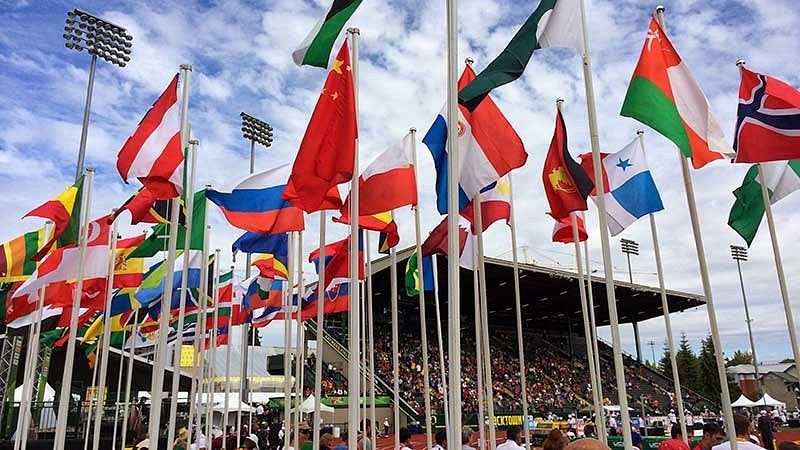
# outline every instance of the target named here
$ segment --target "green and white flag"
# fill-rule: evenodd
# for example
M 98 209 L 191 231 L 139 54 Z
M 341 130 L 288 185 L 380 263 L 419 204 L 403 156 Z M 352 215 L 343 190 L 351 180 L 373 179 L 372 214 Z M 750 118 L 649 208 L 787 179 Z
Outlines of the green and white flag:
M 748 171 L 741 186 L 732 192 L 737 199 L 729 214 L 728 224 L 746 241 L 749 248 L 762 220 L 765 210 L 758 174 L 758 168 L 755 164 Z M 800 160 L 762 163 L 771 205 L 775 203 L 800 188 Z
M 324 15 L 294 52 L 292 56 L 294 61 L 298 66 L 305 65 L 327 68 L 332 48 L 335 41 L 346 23 L 363 0 L 334 0 Z
M 468 85 L 459 92 L 459 102 L 471 111 L 475 109 L 486 96 L 495 88 L 514 81 L 522 75 L 534 51 L 541 48 L 554 48 L 558 47 L 575 48 L 582 54 L 584 49 L 580 0 L 542 0 L 537 8 L 529 17 L 502 52 Z

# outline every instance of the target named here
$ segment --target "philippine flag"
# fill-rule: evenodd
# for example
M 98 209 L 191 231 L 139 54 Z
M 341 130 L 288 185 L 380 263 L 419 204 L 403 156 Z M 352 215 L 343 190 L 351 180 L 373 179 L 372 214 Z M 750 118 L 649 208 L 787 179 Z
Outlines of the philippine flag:
M 282 198 L 291 170 L 291 166 L 287 164 L 269 170 L 248 176 L 236 185 L 230 188 L 217 190 L 209 188 L 206 192 L 207 198 L 217 205 L 221 210 L 230 224 L 238 228 L 256 233 L 271 234 L 293 231 L 299 231 L 304 229 L 303 210 L 293 205 Z
M 605 197 L 609 231 L 612 236 L 616 236 L 639 218 L 647 214 L 663 210 L 662 200 L 648 167 L 644 153 L 637 138 L 621 150 L 616 153 L 602 155 L 603 174 L 606 193 Z M 594 173 L 591 153 L 581 155 L 583 168 L 594 182 Z
M 459 105 L 458 129 L 459 161 L 459 210 L 464 209 L 475 195 L 514 169 L 523 166 L 528 158 L 521 139 L 488 95 L 472 112 Z M 436 181 L 437 207 L 440 214 L 447 214 L 447 189 L 448 169 L 447 138 L 447 106 L 445 106 L 423 139 L 432 154 L 437 174 Z M 462 89 L 477 76 L 471 67 L 467 65 L 459 81 L 459 89 Z

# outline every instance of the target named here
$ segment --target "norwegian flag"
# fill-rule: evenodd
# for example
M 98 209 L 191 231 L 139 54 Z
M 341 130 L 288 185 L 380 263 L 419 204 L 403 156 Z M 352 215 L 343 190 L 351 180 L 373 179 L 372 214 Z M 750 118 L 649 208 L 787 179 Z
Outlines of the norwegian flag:
M 791 160 L 800 158 L 800 92 L 783 81 L 741 67 L 741 81 L 739 95 L 738 116 L 734 143 L 733 147 L 736 152 L 735 163 L 755 163 L 773 161 Z
M 117 161 L 117 168 L 123 180 L 127 183 L 130 178 L 138 178 L 156 199 L 163 200 L 176 197 L 181 193 L 182 185 L 184 154 L 181 145 L 180 120 L 180 103 L 178 99 L 178 77 L 177 73 L 167 88 L 156 101 L 120 150 Z

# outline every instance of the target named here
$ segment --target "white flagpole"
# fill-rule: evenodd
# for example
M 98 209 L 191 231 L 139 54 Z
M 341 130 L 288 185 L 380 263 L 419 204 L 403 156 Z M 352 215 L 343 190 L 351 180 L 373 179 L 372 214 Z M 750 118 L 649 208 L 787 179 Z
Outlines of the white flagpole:
M 413 206 L 415 226 L 416 250 L 419 284 L 419 300 L 420 320 L 423 367 L 424 396 L 425 414 L 426 445 L 428 449 L 432 448 L 432 440 L 433 426 L 432 421 L 430 377 L 429 372 L 430 368 L 428 351 L 427 330 L 427 319 L 425 295 L 424 273 L 422 259 L 422 242 L 420 213 L 418 205 Z M 417 175 L 416 128 L 410 128 L 411 139 L 412 143 L 412 155 L 414 163 L 414 174 L 416 179 Z M 393 266 L 392 271 L 397 270 Z
M 134 323 L 131 335 L 131 348 L 129 349 L 127 373 L 126 374 L 126 381 L 124 407 L 122 426 L 121 448 L 126 448 L 130 403 L 130 397 L 133 371 L 133 367 L 135 360 L 135 348 L 138 336 L 138 322 L 134 316 Z
M 292 397 L 291 393 L 292 389 L 291 372 L 291 333 L 292 327 L 291 310 L 294 274 L 295 255 L 294 251 L 295 247 L 295 232 L 289 232 L 287 267 L 287 293 L 285 297 L 284 308 L 284 340 L 283 344 L 284 354 L 284 413 L 285 441 L 290 443 L 290 437 L 292 429 L 292 412 L 291 403 Z M 294 449 L 298 448 L 297 443 L 297 436 L 295 436 Z M 299 406 L 298 402 L 295 406 Z
M 326 287 L 325 278 L 325 262 L 326 254 L 325 250 L 326 230 L 326 211 L 321 209 L 320 214 L 319 251 L 316 316 L 316 320 L 317 324 L 316 328 L 315 373 L 315 384 L 314 417 L 318 418 L 321 414 L 322 380 L 322 374 L 323 366 L 322 361 L 324 342 L 324 307 Z M 319 420 L 315 420 L 313 426 L 313 442 L 320 442 L 320 425 Z
M 221 249 L 215 249 L 213 295 L 214 307 L 212 323 L 211 344 L 211 362 L 209 370 L 209 377 L 211 380 L 209 391 L 209 396 L 207 399 L 207 416 L 206 420 L 207 426 L 206 435 L 207 439 L 211 439 L 211 435 L 213 419 L 213 405 L 215 405 L 214 399 L 216 391 L 216 377 L 217 373 L 216 366 L 216 352 L 218 344 L 219 326 L 219 313 L 220 263 Z
M 660 250 L 655 217 L 654 213 L 649 213 L 649 219 L 652 239 L 654 247 L 656 265 L 660 291 L 662 308 L 668 345 L 670 352 L 670 360 L 673 380 L 674 384 L 675 400 L 677 404 L 682 435 L 684 441 L 691 442 L 692 437 L 687 434 L 685 415 L 681 386 L 676 357 L 676 349 L 674 342 L 671 324 L 669 304 L 665 286 Z M 645 150 L 643 136 L 644 130 L 637 130 L 637 134 L 643 154 Z
M 610 250 L 610 238 L 607 223 L 604 185 L 600 153 L 599 131 L 597 121 L 591 62 L 589 48 L 589 37 L 585 9 L 584 0 L 580 0 L 582 30 L 583 34 L 584 53 L 582 56 L 592 156 L 594 168 L 594 177 L 597 187 L 596 201 L 598 208 L 599 223 L 609 317 L 614 357 L 616 384 L 619 400 L 625 450 L 632 450 L 631 430 L 625 379 L 625 369 L 623 360 L 616 300 L 614 288 L 613 265 Z
M 301 298 L 304 287 L 303 272 L 303 260 L 304 255 L 303 246 L 303 230 L 297 232 L 298 234 L 297 259 L 297 281 L 298 289 L 296 313 L 296 335 L 295 358 L 295 391 L 298 402 L 302 402 L 303 398 L 303 382 L 302 369 L 305 357 L 303 350 L 303 330 L 301 312 Z M 298 405 L 298 410 L 295 416 L 294 425 L 295 436 L 299 435 L 300 412 Z M 290 293 L 294 299 L 293 288 L 290 288 Z M 315 416 L 317 422 L 320 416 Z
M 483 353 L 482 349 L 483 345 L 481 334 L 481 318 L 482 312 L 480 307 L 479 280 L 477 270 L 473 268 L 473 295 L 475 326 L 475 344 L 476 366 L 478 416 L 479 450 L 485 450 L 488 444 L 485 432 L 486 425 L 485 418 L 485 396 L 486 391 L 484 385 L 484 376 Z M 473 261 L 477 259 L 477 249 L 473 246 Z M 450 414 L 459 414 L 458 412 L 452 413 Z
M 367 274 L 367 306 L 368 334 L 369 344 L 367 348 L 369 352 L 369 384 L 371 405 L 370 408 L 370 417 L 372 425 L 372 435 L 370 438 L 374 443 L 376 440 L 377 431 L 379 428 L 376 419 L 376 408 L 375 404 L 376 400 L 375 385 L 376 385 L 375 370 L 375 355 L 374 332 L 373 297 L 372 284 L 372 272 L 370 252 L 368 246 L 367 251 L 367 263 L 368 267 Z M 369 244 L 369 240 L 367 240 L 367 247 Z
M 593 369 L 597 375 L 597 385 L 592 387 L 594 396 L 596 391 L 596 400 L 602 407 L 603 401 L 603 391 L 599 351 L 597 337 L 597 328 L 595 318 L 595 312 L 589 252 L 588 239 L 583 242 L 586 273 L 588 299 L 590 323 L 590 329 L 592 332 L 592 345 L 594 353 Z M 599 440 L 604 443 L 607 443 L 607 431 L 605 425 L 605 412 L 603 408 L 599 408 L 600 416 L 595 416 L 595 427 Z M 597 426 L 598 422 L 602 426 Z
M 253 413 L 252 398 L 252 386 L 249 385 L 253 370 L 253 365 L 248 362 L 253 360 L 253 355 L 257 334 L 260 338 L 260 333 L 259 329 L 255 327 L 251 327 L 252 336 L 250 338 L 250 344 L 248 348 L 247 382 L 248 384 L 246 402 L 249 406 L 248 413 L 248 431 L 252 432 L 253 425 L 252 418 Z M 290 296 L 289 301 L 289 305 L 290 315 L 287 316 L 287 321 L 291 322 L 291 309 L 292 307 L 291 302 L 292 298 Z M 291 338 L 289 341 L 289 349 L 291 352 Z M 291 296 L 292 290 L 290 286 L 289 293 Z M 291 334 L 291 323 L 290 325 L 290 336 Z M 290 379 L 290 390 L 291 388 L 291 377 Z M 289 368 L 291 370 L 291 363 Z
M 445 369 L 445 362 L 442 329 L 440 313 L 440 306 L 438 288 L 438 281 L 437 258 L 436 254 L 432 254 L 431 259 L 432 269 L 433 273 L 434 301 L 436 316 L 437 338 L 439 353 L 439 360 L 441 376 L 442 395 L 446 429 L 448 433 L 448 442 L 451 441 L 450 417 L 446 370 Z
M 199 302 L 198 308 L 196 313 L 195 332 L 193 347 L 193 355 L 190 392 L 188 397 L 189 407 L 188 429 L 192 436 L 195 432 L 195 428 L 200 432 L 202 423 L 198 397 L 202 398 L 202 394 L 204 390 L 204 365 L 206 333 L 206 313 L 207 309 L 209 244 L 211 227 L 208 223 L 208 215 L 204 213 L 203 231 L 203 246 L 201 255 L 202 261 L 200 277 Z M 196 412 L 197 422 L 195 427 L 192 426 Z M 207 202 L 205 196 L 202 201 Z M 212 186 L 207 184 L 206 189 Z
M 119 360 L 117 385 L 114 408 L 114 425 L 112 435 L 112 450 L 116 449 L 117 434 L 119 423 L 119 412 L 120 396 L 122 388 L 122 384 L 124 363 L 124 344 L 126 341 L 126 326 L 123 326 L 122 335 L 122 346 L 120 350 Z
M 370 233 L 364 230 L 364 244 L 366 271 L 364 297 L 365 297 L 363 322 L 364 324 L 364 358 L 366 363 L 364 367 L 364 373 L 366 377 L 364 389 L 365 393 L 364 398 L 365 412 L 364 416 L 365 420 L 369 418 L 372 425 L 373 435 L 376 428 L 374 421 L 374 360 L 372 340 L 372 325 L 370 309 L 372 304 L 372 296 L 371 276 L 372 272 L 371 257 Z M 370 405 L 367 405 L 366 398 L 370 398 Z
M 596 387 L 599 385 L 598 372 L 594 365 L 595 359 L 592 332 L 590 325 L 589 314 L 589 308 L 585 288 L 583 267 L 581 259 L 581 254 L 579 233 L 576 212 L 570 213 L 571 219 L 571 225 L 575 252 L 576 264 L 578 274 L 579 290 L 583 320 L 587 353 L 588 364 L 593 394 L 593 399 L 595 416 L 599 418 L 602 417 L 602 407 L 601 403 L 602 399 L 598 398 Z
M 448 163 L 448 228 L 448 323 L 449 357 L 450 413 L 452 436 L 452 442 L 448 442 L 448 446 L 454 449 L 460 449 L 462 445 L 461 432 L 462 426 L 461 407 L 462 402 L 461 378 L 460 279 L 458 255 L 460 250 L 458 225 L 459 193 L 458 177 L 460 165 L 457 139 L 447 139 Z M 448 45 L 447 74 L 447 121 L 448 127 L 447 136 L 458 136 L 458 31 L 457 0 L 447 0 L 447 41 Z
M 83 289 L 83 279 L 85 271 L 85 262 L 92 194 L 92 190 L 95 172 L 94 168 L 86 168 L 87 179 L 84 185 L 83 198 L 81 204 L 81 224 L 79 242 L 79 258 L 77 276 L 70 320 L 69 334 L 62 377 L 61 390 L 59 399 L 54 447 L 55 450 L 64 450 L 65 444 L 68 412 L 71 401 L 71 392 L 79 313 Z
M 234 319 L 233 312 L 233 303 L 231 306 L 231 315 L 229 318 L 228 323 L 226 349 L 226 359 L 225 378 L 224 395 L 223 416 L 222 420 L 223 426 L 223 440 L 226 440 L 228 431 L 230 387 L 231 383 L 231 333 Z M 235 267 L 231 265 L 229 270 L 233 271 Z
M 359 333 L 359 325 L 360 321 L 359 312 L 359 242 L 359 185 L 358 180 L 359 166 L 358 162 L 359 146 L 358 138 L 356 139 L 354 155 L 353 176 L 351 182 L 351 204 L 350 219 L 351 223 L 350 238 L 350 258 L 351 292 L 348 329 L 349 344 L 348 377 L 349 388 L 348 393 L 349 398 L 348 411 L 348 426 L 357 428 L 359 420 L 359 356 L 360 352 Z M 351 63 L 355 97 L 356 115 L 358 117 L 358 86 L 359 40 L 360 30 L 356 28 L 348 28 L 347 32 L 350 40 L 352 59 Z M 357 444 L 357 433 L 353 430 L 348 429 L 348 448 L 355 449 Z
M 151 382 L 151 405 L 148 424 L 148 430 L 151 438 L 158 442 L 160 435 L 160 428 L 164 379 L 168 353 L 167 344 L 168 322 L 169 322 L 171 297 L 174 286 L 174 265 L 176 258 L 177 234 L 180 212 L 180 199 L 172 199 L 171 206 L 167 258 L 165 263 L 166 271 L 161 307 L 161 319 L 159 324 L 158 339 L 155 349 L 154 366 Z M 190 130 L 188 118 L 189 83 L 192 66 L 183 63 L 180 67 L 180 76 L 182 83 L 181 105 L 180 109 L 181 123 L 180 127 L 181 137 L 181 149 L 187 148 L 190 135 Z M 170 297 L 170 301 L 165 301 L 166 297 Z M 187 191 L 187 198 L 192 194 Z M 187 221 L 191 219 L 187 213 Z M 174 428 L 174 424 L 170 424 L 170 428 Z M 171 445 L 172 441 L 168 441 L 167 445 Z
M 360 398 L 362 431 L 366 434 L 366 421 L 368 416 L 367 411 L 368 407 L 366 403 L 367 391 L 367 359 L 366 324 L 366 310 L 365 306 L 366 300 L 366 290 L 364 287 L 360 292 L 361 297 L 359 305 L 360 309 L 360 316 L 361 316 L 359 337 L 361 341 L 361 381 Z
M 399 351 L 398 346 L 399 338 L 398 323 L 399 319 L 398 306 L 398 299 L 397 278 L 395 269 L 390 271 L 391 318 L 393 377 L 393 387 L 394 393 L 393 410 L 394 444 L 394 448 L 400 448 L 399 433 L 400 414 L 399 409 L 399 402 L 400 398 L 399 387 L 399 376 L 400 372 L 399 365 Z M 390 265 L 393 269 L 397 263 L 396 252 L 396 248 L 390 248 Z
M 180 362 L 181 351 L 183 343 L 186 299 L 188 294 L 189 267 L 191 259 L 191 242 L 193 215 L 194 183 L 196 163 L 196 156 L 198 143 L 197 139 L 189 139 L 187 150 L 188 169 L 185 184 L 185 199 L 186 221 L 183 252 L 182 280 L 179 293 L 179 302 L 176 334 L 177 338 L 172 348 L 172 370 L 171 397 L 169 415 L 171 423 L 167 432 L 167 443 L 174 442 L 176 427 L 175 421 L 177 412 L 179 379 L 181 375 Z M 161 300 L 171 307 L 172 291 L 165 291 Z M 192 418 L 190 414 L 189 423 L 190 431 Z M 173 267 L 167 267 L 167 271 L 173 271 Z M 190 398 L 190 410 L 193 403 Z M 164 315 L 160 320 L 164 321 Z M 203 262 L 201 267 L 205 268 Z
M 93 413 L 96 411 L 95 404 L 96 402 L 99 405 L 100 398 L 97 381 L 98 369 L 97 359 L 93 368 L 92 378 L 92 382 L 91 386 L 95 389 L 95 394 L 96 400 L 91 398 L 88 399 L 88 404 L 87 419 L 84 438 L 84 450 L 88 450 L 90 429 L 89 422 L 89 418 L 93 417 Z M 98 342 L 98 346 L 102 344 L 102 342 Z
M 721 390 L 721 400 L 725 423 L 730 425 L 726 427 L 726 433 L 729 439 L 732 450 L 738 449 L 734 427 L 730 426 L 733 422 L 733 412 L 731 406 L 731 401 L 721 343 L 706 259 L 691 176 L 687 160 L 680 151 L 678 151 L 691 222 L 705 298 L 710 330 L 715 350 L 716 361 Z M 664 7 L 660 4 L 656 9 L 656 18 L 662 28 L 666 31 L 664 19 Z M 599 162 L 595 162 L 596 166 L 599 166 Z
M 524 353 L 524 347 L 522 323 L 521 294 L 520 290 L 519 267 L 517 251 L 517 243 L 515 225 L 515 215 L 513 189 L 512 175 L 510 173 L 508 177 L 509 182 L 510 214 L 509 226 L 510 230 L 512 251 L 512 261 L 514 276 L 517 340 L 520 369 L 519 370 L 520 383 L 522 395 L 523 421 L 523 428 L 525 435 L 525 449 L 530 450 L 531 446 L 530 437 L 530 431 L 528 413 L 528 398 L 526 376 L 526 367 Z
M 108 364 L 111 330 L 111 316 L 110 312 L 113 295 L 114 276 L 116 257 L 118 223 L 114 220 L 111 227 L 110 234 L 110 250 L 108 264 L 108 270 L 106 290 L 106 298 L 105 309 L 103 313 L 103 332 L 100 351 L 100 369 L 98 385 L 105 389 L 107 378 Z M 95 411 L 93 436 L 92 445 L 92 450 L 98 450 L 100 438 L 100 431 L 104 409 L 104 401 L 98 394 L 98 405 Z M 112 214 L 116 211 L 115 207 L 112 211 Z
M 485 272 L 482 217 L 481 194 L 479 192 L 473 199 L 475 222 L 474 226 L 477 233 L 477 248 L 478 256 L 477 260 L 480 286 L 479 295 L 481 314 L 481 338 L 483 342 L 483 359 L 485 382 L 487 409 L 489 422 L 488 426 L 489 434 L 489 449 L 495 450 L 497 445 L 496 434 L 494 406 L 493 401 L 494 397 L 489 335 L 488 330 L 488 314 L 486 280 Z

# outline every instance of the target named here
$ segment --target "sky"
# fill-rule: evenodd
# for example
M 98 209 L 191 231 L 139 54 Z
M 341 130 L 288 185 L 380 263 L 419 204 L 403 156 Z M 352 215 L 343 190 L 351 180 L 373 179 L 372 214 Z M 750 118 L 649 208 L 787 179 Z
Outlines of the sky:
M 86 164 L 97 169 L 92 209 L 96 217 L 121 204 L 138 186 L 124 184 L 115 168 L 116 156 L 128 135 L 184 62 L 192 65 L 189 114 L 193 136 L 200 142 L 196 185 L 230 185 L 247 174 L 250 145 L 241 137 L 239 112 L 245 111 L 270 123 L 276 131 L 272 148 L 257 148 L 256 171 L 293 161 L 327 72 L 319 68 L 295 66 L 290 55 L 323 13 L 330 0 L 108 1 L 4 1 L 0 17 L 0 166 L 0 240 L 7 240 L 41 225 L 38 219 L 19 219 L 26 212 L 59 193 L 74 180 L 90 57 L 65 48 L 62 36 L 66 12 L 75 6 L 127 28 L 134 37 L 131 61 L 125 69 L 98 62 L 87 143 Z M 427 234 L 441 219 L 435 209 L 433 162 L 421 141 L 446 99 L 446 18 L 444 1 L 402 0 L 365 0 L 347 25 L 360 27 L 359 96 L 360 163 L 362 168 L 412 128 L 417 127 L 423 234 Z M 657 215 L 667 288 L 701 294 L 702 289 L 676 147 L 670 141 L 618 113 L 656 3 L 639 0 L 586 0 L 601 148 L 612 153 L 633 140 L 637 129 L 644 128 L 649 164 L 666 209 Z M 729 142 L 733 139 L 739 78 L 735 60 L 745 58 L 748 67 L 800 87 L 800 76 L 794 65 L 800 52 L 800 31 L 796 26 L 797 10 L 793 0 L 665 0 L 667 29 L 675 47 L 707 95 Z M 570 148 L 574 157 L 589 150 L 586 102 L 581 63 L 574 49 L 548 49 L 536 52 L 522 78 L 493 92 L 492 96 L 522 138 L 529 156 L 525 166 L 513 172 L 520 252 L 531 263 L 574 270 L 573 247 L 550 242 L 552 224 L 541 181 L 542 165 L 553 133 L 556 98 L 562 97 Z M 744 243 L 726 224 L 735 190 L 748 167 L 718 161 L 692 174 L 724 353 L 749 348 L 738 276 L 728 245 Z M 742 267 L 759 360 L 772 362 L 792 355 L 767 228 L 763 224 Z M 458 60 L 473 57 L 478 72 L 497 55 L 536 6 L 539 0 L 459 0 Z M 775 221 L 796 322 L 800 303 L 798 234 L 791 224 L 800 222 L 800 193 L 775 205 Z M 634 282 L 658 286 L 648 220 L 640 220 L 611 242 L 615 278 L 627 280 L 626 262 L 619 249 L 619 237 L 638 241 L 641 255 L 632 259 Z M 672 315 L 675 336 L 685 333 L 696 350 L 709 328 L 705 307 Z M 241 232 L 228 225 L 211 204 L 212 248 L 222 248 L 224 262 L 230 259 L 230 245 Z M 509 228 L 500 222 L 487 231 L 486 255 L 511 259 Z M 644 357 L 651 358 L 650 340 L 659 359 L 665 336 L 663 319 L 640 323 Z M 592 269 L 602 272 L 597 214 L 593 205 L 587 218 Z M 408 208 L 396 212 L 404 247 L 414 244 L 413 216 Z M 303 250 L 308 253 L 318 245 L 318 214 L 308 216 Z M 279 321 L 261 331 L 267 343 L 280 346 L 284 330 Z M 635 353 L 631 326 L 621 328 L 624 350 Z M 327 227 L 329 242 L 344 237 L 348 227 L 334 224 Z M 314 278 L 312 266 L 305 265 L 306 281 Z M 146 228 L 122 226 L 131 235 Z M 607 327 L 600 334 L 610 339 Z

